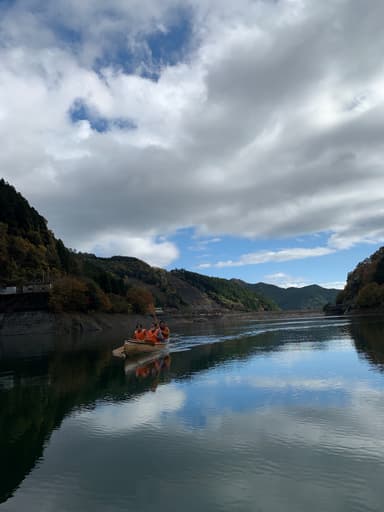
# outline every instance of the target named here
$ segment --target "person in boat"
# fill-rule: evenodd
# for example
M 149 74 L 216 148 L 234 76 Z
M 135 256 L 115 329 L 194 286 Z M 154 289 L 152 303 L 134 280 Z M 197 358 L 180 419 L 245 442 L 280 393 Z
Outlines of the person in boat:
M 164 341 L 168 341 L 170 336 L 170 330 L 168 326 L 166 324 L 164 320 L 161 320 L 159 324 L 159 328 L 162 334 Z
M 143 328 L 142 324 L 137 324 L 133 335 L 133 339 L 140 341 L 144 341 L 145 340 L 147 335 L 147 331 Z
M 146 331 L 146 341 L 148 341 L 154 344 L 158 343 L 162 343 L 164 342 L 164 338 L 160 328 L 156 322 L 153 322 L 150 329 Z

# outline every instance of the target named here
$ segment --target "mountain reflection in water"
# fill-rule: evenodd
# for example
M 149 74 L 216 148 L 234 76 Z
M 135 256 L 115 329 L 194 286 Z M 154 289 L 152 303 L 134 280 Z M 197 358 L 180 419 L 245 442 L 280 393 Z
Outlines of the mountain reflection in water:
M 274 478 L 292 478 L 288 460 L 281 459 L 288 432 L 298 439 L 304 432 L 305 424 L 318 424 L 319 447 L 306 452 L 305 443 L 291 444 L 291 463 L 314 493 L 319 492 L 313 480 L 317 474 L 321 490 L 333 488 L 328 475 L 336 476 L 337 453 L 344 454 L 348 437 L 336 439 L 328 436 L 333 427 L 340 437 L 357 420 L 349 416 L 350 426 L 340 414 L 350 405 L 350 393 L 344 382 L 354 383 L 360 394 L 363 379 L 374 378 L 375 389 L 383 389 L 382 371 L 384 367 L 383 333 L 384 325 L 381 320 L 316 319 L 304 321 L 191 326 L 181 332 L 171 354 L 145 361 L 123 361 L 112 358 L 110 340 L 80 338 L 68 340 L 49 339 L 28 341 L 24 339 L 1 340 L 0 379 L 0 504 L 0 510 L 16 510 L 25 504 L 18 490 L 28 474 L 37 479 L 48 449 L 70 439 L 64 432 L 77 432 L 89 449 L 95 450 L 93 435 L 100 441 L 127 431 L 133 436 L 128 448 L 134 457 L 138 428 L 148 443 L 140 445 L 145 458 L 156 433 L 165 441 L 170 425 L 184 425 L 182 431 L 177 430 L 172 442 L 171 457 L 181 473 L 187 472 L 192 483 L 199 475 L 188 473 L 187 467 L 197 456 L 208 468 L 216 456 L 217 463 L 230 468 L 232 497 L 226 496 L 224 488 L 214 492 L 205 484 L 203 495 L 195 499 L 191 488 L 191 507 L 199 504 L 204 508 L 229 510 L 236 505 L 252 511 L 252 494 L 241 474 L 251 463 L 246 453 L 256 449 L 250 437 L 250 429 L 265 437 L 265 449 L 258 445 L 252 465 L 256 478 L 259 471 Z M 369 440 L 361 435 L 359 439 L 360 468 L 371 475 L 373 493 L 364 510 L 374 510 L 375 500 L 384 496 L 375 488 L 374 477 L 368 466 L 376 456 L 379 466 L 383 466 L 382 451 L 374 456 L 369 447 Z M 242 460 L 234 461 L 217 441 L 210 440 L 210 452 L 198 444 L 203 431 L 217 428 L 222 440 L 231 439 L 230 431 L 235 428 L 237 442 L 233 449 Z M 137 497 L 123 492 L 113 509 L 124 511 L 123 502 L 138 510 L 151 504 L 140 491 L 142 484 L 137 480 Z M 280 510 L 279 498 L 263 495 L 262 486 L 258 491 L 267 510 Z M 352 463 L 345 475 L 360 490 L 362 476 L 349 473 L 356 467 Z M 304 471 L 297 458 L 301 454 L 307 462 L 311 456 L 318 467 Z M 103 503 L 84 503 L 84 496 L 78 496 L 84 510 L 103 510 Z M 268 417 L 275 410 L 284 420 L 283 430 Z M 160 508 L 165 510 L 167 501 L 156 482 Z M 163 481 L 166 476 L 155 463 L 165 490 L 172 483 Z M 116 480 L 120 482 L 121 463 L 116 455 Z M 177 445 L 182 432 L 187 436 L 189 445 Z M 41 503 L 37 498 L 29 510 L 38 510 Z M 376 373 L 368 376 L 365 360 Z M 351 498 L 349 510 L 360 510 Z M 113 466 L 114 443 L 108 458 Z M 239 414 L 249 419 L 247 424 L 241 423 Z M 162 431 L 161 421 L 172 422 Z M 56 463 L 65 466 L 70 462 L 61 459 Z M 283 485 L 279 492 L 284 496 L 288 489 Z M 327 510 L 334 510 L 323 496 Z M 361 358 L 356 360 L 353 346 Z M 184 432 L 195 432 L 195 438 Z M 169 479 L 177 479 L 170 471 Z M 311 496 L 305 498 L 310 504 Z

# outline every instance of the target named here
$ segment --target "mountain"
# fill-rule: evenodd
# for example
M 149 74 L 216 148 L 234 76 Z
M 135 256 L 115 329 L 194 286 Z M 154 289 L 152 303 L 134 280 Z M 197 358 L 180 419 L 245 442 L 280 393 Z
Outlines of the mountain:
M 343 309 L 348 310 L 352 309 L 359 310 L 383 309 L 384 305 L 384 247 L 381 248 L 357 265 L 355 269 L 348 274 L 346 286 L 338 295 L 337 302 Z
M 195 288 L 207 294 L 210 298 L 223 307 L 230 309 L 245 309 L 250 311 L 271 310 L 278 310 L 277 305 L 270 299 L 251 289 L 248 289 L 234 280 L 229 280 L 221 278 L 211 277 L 183 270 L 173 270 L 171 275 L 191 285 Z
M 334 289 L 327 289 L 316 285 L 312 285 L 298 288 L 292 287 L 286 289 L 270 284 L 260 282 L 255 284 L 241 282 L 244 287 L 271 300 L 282 310 L 314 310 L 321 309 L 327 304 L 334 304 L 337 296 L 340 290 Z
M 14 187 L 0 179 L 0 288 L 17 287 L 19 293 L 25 291 L 25 287 L 40 290 L 45 282 L 46 290 L 39 298 L 39 308 L 45 296 L 46 306 L 55 311 L 106 311 L 126 313 L 143 313 L 156 306 L 171 311 L 209 312 L 224 311 L 256 311 L 277 309 L 276 305 L 257 294 L 230 280 L 209 277 L 182 270 L 168 271 L 153 267 L 136 258 L 117 256 L 110 258 L 99 258 L 92 254 L 78 253 L 67 248 L 48 228 L 47 222 Z M 12 301 L 12 307 L 33 307 L 33 301 L 37 301 L 37 294 L 16 293 L 9 297 L 0 293 L 0 307 L 4 307 Z

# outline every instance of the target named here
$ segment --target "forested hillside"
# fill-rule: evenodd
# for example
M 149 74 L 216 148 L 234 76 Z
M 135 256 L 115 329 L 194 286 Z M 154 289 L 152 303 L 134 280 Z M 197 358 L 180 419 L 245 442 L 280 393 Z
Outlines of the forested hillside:
M 356 268 L 348 274 L 347 283 L 343 291 L 338 294 L 337 303 L 341 305 L 346 309 L 360 309 L 362 310 L 384 308 L 384 247 L 382 247 L 368 258 L 358 264 Z
M 244 287 L 234 280 L 228 280 L 220 278 L 209 277 L 204 275 L 183 270 L 175 270 L 170 273 L 175 276 L 185 281 L 200 290 L 205 292 L 211 298 L 216 302 L 225 307 L 232 309 L 240 309 L 244 307 L 249 310 L 253 311 L 264 310 L 275 310 L 279 309 L 274 301 L 259 293 L 253 291 Z
M 335 304 L 336 298 L 339 292 L 337 289 L 326 289 L 317 285 L 312 285 L 298 288 L 292 287 L 285 289 L 274 285 L 263 283 L 252 284 L 244 283 L 246 287 L 254 292 L 270 298 L 273 301 L 283 310 L 316 310 L 321 309 L 327 304 Z
M 202 312 L 222 310 L 253 311 L 277 309 L 273 303 L 229 280 L 212 278 L 180 270 L 171 272 L 153 267 L 135 258 L 118 256 L 110 258 L 100 258 L 90 254 L 77 253 L 66 248 L 61 240 L 56 239 L 53 233 L 48 229 L 47 222 L 12 186 L 0 179 L 0 287 L 13 286 L 21 286 L 32 283 L 52 283 L 52 288 L 49 295 L 49 308 L 55 311 L 102 311 L 143 313 L 157 307 L 175 311 L 185 311 Z
M 1 179 L 0 186 L 0 282 L 3 286 L 12 285 L 20 285 L 27 282 L 54 279 L 67 272 L 76 272 L 77 264 L 71 252 L 67 250 L 61 240 L 57 240 L 47 226 L 47 221 L 11 186 Z

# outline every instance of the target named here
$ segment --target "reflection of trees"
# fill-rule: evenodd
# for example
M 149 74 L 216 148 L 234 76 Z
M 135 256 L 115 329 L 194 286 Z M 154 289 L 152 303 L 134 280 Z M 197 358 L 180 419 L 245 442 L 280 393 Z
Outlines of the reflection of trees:
M 32 368 L 21 365 L 13 373 L 13 381 L 9 389 L 1 390 L 0 395 L 0 430 L 2 434 L 0 438 L 0 503 L 8 498 L 23 479 L 35 465 L 37 459 L 41 457 L 44 444 L 49 438 L 52 431 L 60 425 L 63 419 L 74 406 L 81 401 L 86 378 L 90 386 L 94 384 L 102 366 L 103 360 L 93 365 L 89 364 L 89 354 L 81 354 L 71 360 L 67 361 L 63 359 L 59 368 L 55 359 Z M 63 382 L 68 387 L 68 391 L 64 390 Z
M 381 319 L 367 318 L 365 319 L 359 319 L 359 321 L 351 323 L 350 331 L 358 354 L 366 360 L 377 369 L 384 372 L 384 325 Z
M 121 361 L 112 360 L 109 347 L 100 352 L 83 351 L 68 353 L 58 353 L 32 364 L 14 364 L 9 369 L 10 378 L 1 382 L 0 395 L 0 503 L 9 498 L 25 477 L 32 469 L 43 453 L 44 446 L 48 441 L 53 430 L 59 427 L 64 418 L 70 414 L 74 409 L 93 406 L 97 401 L 104 400 L 120 401 L 145 392 L 153 386 L 152 379 L 144 381 L 127 379 L 121 367 Z M 0 373 L 6 375 L 7 369 L 3 363 Z
M 21 389 L 17 383 L 15 388 L 8 392 L 1 393 L 0 404 L 1 409 L 0 426 L 1 433 L 0 444 L 1 461 L 0 466 L 0 502 L 6 500 L 24 477 L 33 467 L 37 459 L 41 457 L 45 440 L 54 427 L 55 419 L 55 414 L 47 414 L 48 405 L 40 387 Z
M 109 344 L 97 349 L 87 338 L 85 346 L 76 341 L 72 346 L 73 352 L 68 352 L 68 340 L 65 345 L 47 344 L 45 357 L 36 359 L 34 363 L 26 364 L 14 362 L 7 367 L 5 361 L 1 362 L 0 375 L 10 374 L 10 378 L 4 383 L 0 382 L 0 491 L 0 502 L 5 501 L 14 491 L 40 458 L 53 430 L 59 427 L 64 418 L 75 409 L 94 406 L 97 402 L 126 400 L 154 389 L 171 378 L 178 379 L 189 379 L 192 375 L 209 369 L 230 360 L 246 359 L 253 353 L 263 353 L 279 350 L 285 343 L 281 331 L 267 333 L 257 336 L 239 338 L 217 343 L 197 346 L 187 351 L 172 353 L 172 365 L 164 371 L 159 372 L 153 371 L 150 378 L 137 378 L 135 373 L 125 376 L 122 361 L 112 358 Z M 322 331 L 321 336 L 328 336 Z M 13 349 L 12 356 L 17 352 Z

